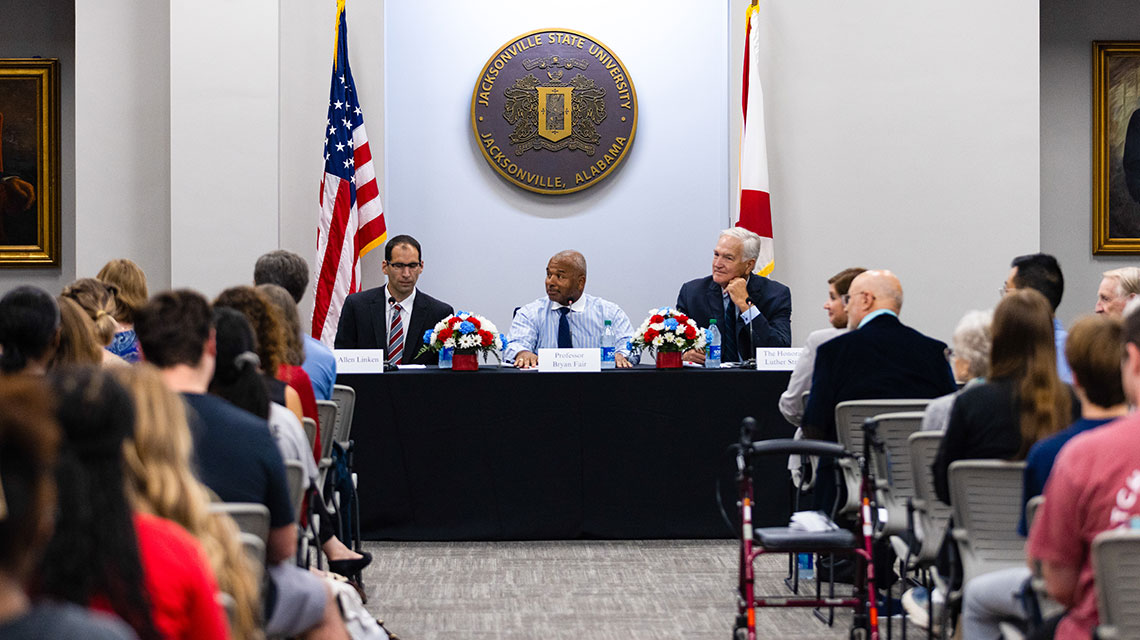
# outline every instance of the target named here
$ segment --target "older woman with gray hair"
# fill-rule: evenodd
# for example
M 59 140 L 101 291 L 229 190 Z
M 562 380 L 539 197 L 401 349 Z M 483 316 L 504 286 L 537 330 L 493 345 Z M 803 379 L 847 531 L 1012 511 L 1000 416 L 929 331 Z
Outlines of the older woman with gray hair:
M 952 337 L 952 347 L 946 350 L 956 380 L 963 389 L 983 381 L 989 372 L 992 338 L 991 327 L 993 314 L 992 310 L 981 311 L 973 310 L 966 313 L 958 323 Z M 922 430 L 944 431 L 948 422 L 951 408 L 961 390 L 932 400 L 928 405 L 923 418 Z

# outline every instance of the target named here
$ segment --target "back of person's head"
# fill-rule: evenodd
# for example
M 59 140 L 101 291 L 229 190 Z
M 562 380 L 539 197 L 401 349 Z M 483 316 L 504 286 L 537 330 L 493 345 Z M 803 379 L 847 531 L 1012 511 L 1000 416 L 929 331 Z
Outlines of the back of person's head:
M 54 475 L 59 434 L 48 389 L 42 378 L 27 376 L 0 376 L 0 493 L 6 502 L 7 512 L 0 517 L 0 572 L 22 583 L 28 579 L 43 548 L 52 535 L 53 518 L 56 508 L 56 488 Z
M 263 255 L 256 261 L 254 271 L 254 285 L 274 284 L 284 288 L 290 295 L 295 303 L 299 304 L 305 293 L 309 280 L 309 268 L 307 262 L 300 256 L 292 252 L 284 250 L 275 250 Z
M 71 298 L 60 296 L 55 299 L 59 307 L 60 319 L 59 343 L 51 362 L 51 368 L 75 365 L 98 365 L 102 363 L 104 350 L 96 338 L 94 323 L 79 305 Z
M 260 358 L 262 370 L 269 376 L 276 376 L 278 368 L 285 360 L 285 339 L 281 321 L 278 318 L 278 311 L 258 290 L 250 286 L 236 286 L 225 290 L 214 300 L 214 306 L 234 309 L 245 316 L 254 332 L 257 343 L 257 352 Z
M 843 269 L 827 280 L 828 284 L 834 286 L 837 293 L 841 296 L 848 294 L 851 283 L 859 274 L 863 273 L 866 269 L 859 267 Z
M 118 312 L 115 300 L 116 289 L 112 286 L 93 278 L 83 278 L 76 281 L 64 288 L 62 295 L 75 301 L 88 315 L 94 323 L 97 338 L 103 347 L 110 344 L 118 327 L 115 317 Z
M 113 611 L 134 628 L 141 638 L 157 638 L 150 612 L 131 509 L 125 493 L 123 469 L 123 442 L 134 433 L 134 409 L 129 395 L 105 370 L 94 367 L 73 367 L 55 370 L 48 376 L 57 401 L 56 416 L 64 436 L 56 476 L 59 492 L 59 507 L 55 533 L 44 555 L 39 573 L 43 595 L 85 606 L 95 594 L 107 597 Z
M 1057 374 L 1056 347 L 1053 336 L 1052 310 L 1048 301 L 1034 289 L 1019 289 L 1004 296 L 994 311 L 992 334 L 991 377 L 995 379 L 1007 379 L 1015 382 L 1020 408 L 1021 447 L 1017 457 L 1021 460 L 1036 441 L 1054 433 L 1067 425 L 1071 416 L 1071 398 L 1067 386 L 1062 383 Z
M 270 399 L 259 366 L 260 360 L 256 353 L 257 343 L 251 327 L 243 314 L 229 307 L 217 306 L 214 311 L 214 321 L 216 330 L 217 356 L 214 374 L 209 386 L 210 392 L 249 412 L 262 418 L 268 418 Z
M 235 637 L 254 637 L 259 606 L 258 586 L 246 563 L 238 538 L 239 532 L 229 515 L 209 513 L 209 492 L 194 476 L 191 465 L 192 439 L 183 402 L 179 396 L 167 388 L 157 368 L 144 362 L 131 367 L 115 367 L 110 371 L 132 397 L 136 416 L 134 436 L 125 443 L 124 449 L 129 495 L 137 508 L 171 520 L 182 526 L 202 543 L 218 581 L 219 590 L 235 597 Z
M 1012 283 L 1019 289 L 1029 288 L 1038 291 L 1046 298 L 1054 312 L 1061 303 L 1064 290 L 1064 278 L 1058 262 L 1052 255 L 1041 253 L 1017 256 L 1011 263 L 1011 267 L 1016 267 L 1017 271 Z
M 281 324 L 284 341 L 284 361 L 291 365 L 301 365 L 304 361 L 304 344 L 302 340 L 300 320 L 296 303 L 289 293 L 283 287 L 273 284 L 261 284 L 256 287 L 274 307 Z
M 117 305 L 115 319 L 122 323 L 133 323 L 135 314 L 146 304 L 148 297 L 147 283 L 145 273 L 136 263 L 128 259 L 115 259 L 108 262 L 97 274 L 97 279 L 115 287 L 115 296 Z
M 421 245 L 413 236 L 402 234 L 389 239 L 385 247 L 384 259 L 387 261 L 392 261 L 392 251 L 396 246 L 405 245 L 409 246 L 415 249 L 420 260 L 423 260 Z
M 41 288 L 30 286 L 19 286 L 0 298 L 0 373 L 16 373 L 24 370 L 32 360 L 39 360 L 51 355 L 56 345 L 60 319 L 59 310 L 53 297 Z
M 161 368 L 169 368 L 178 365 L 197 366 L 201 360 L 212 329 L 211 308 L 205 297 L 195 291 L 183 289 L 163 292 L 156 295 L 140 310 L 135 319 L 135 332 L 145 360 Z
M 993 311 L 972 310 L 968 312 L 961 318 L 954 331 L 952 338 L 954 355 L 966 363 L 966 368 L 968 379 L 983 378 L 989 375 L 992 340 L 991 328 L 993 317 Z
M 1065 356 L 1073 373 L 1075 382 L 1082 390 L 1089 403 L 1102 408 L 1116 407 L 1126 402 L 1122 384 L 1120 355 L 1123 347 L 1122 337 L 1123 327 L 1120 319 L 1102 314 L 1083 316 L 1069 330 L 1065 346 Z

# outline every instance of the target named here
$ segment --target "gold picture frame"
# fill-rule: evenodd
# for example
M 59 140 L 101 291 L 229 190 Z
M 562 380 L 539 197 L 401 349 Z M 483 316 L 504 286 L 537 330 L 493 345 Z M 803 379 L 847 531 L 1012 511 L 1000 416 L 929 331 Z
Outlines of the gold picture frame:
M 58 267 L 60 263 L 60 110 L 59 64 L 57 59 L 29 58 L 25 59 L 0 59 L 0 267 L 15 268 Z

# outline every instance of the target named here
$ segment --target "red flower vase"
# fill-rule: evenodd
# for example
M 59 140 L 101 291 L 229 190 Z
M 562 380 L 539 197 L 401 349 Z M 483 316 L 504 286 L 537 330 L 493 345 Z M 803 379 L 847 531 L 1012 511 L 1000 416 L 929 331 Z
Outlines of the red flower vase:
M 479 366 L 477 353 L 462 353 L 456 352 L 453 354 L 452 367 L 452 371 L 473 371 L 478 370 Z
M 672 351 L 670 352 L 658 352 L 656 355 L 656 368 L 661 369 L 678 368 L 682 368 L 682 352 Z

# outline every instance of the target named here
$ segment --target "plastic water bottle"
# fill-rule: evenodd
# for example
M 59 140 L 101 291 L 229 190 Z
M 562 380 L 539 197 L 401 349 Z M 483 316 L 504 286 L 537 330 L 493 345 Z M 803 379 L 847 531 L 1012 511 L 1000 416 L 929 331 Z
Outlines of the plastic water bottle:
M 601 369 L 611 369 L 615 368 L 615 351 L 616 337 L 612 328 L 611 320 L 604 320 L 604 332 L 601 337 Z
M 710 338 L 706 347 L 705 368 L 719 368 L 721 364 L 721 335 L 716 324 L 716 319 L 710 319 L 708 331 Z
M 444 348 L 440 350 L 439 355 L 438 367 L 441 369 L 448 369 L 452 368 L 453 350 L 452 348 Z
M 799 578 L 805 580 L 814 580 L 813 553 L 797 553 L 797 561 L 799 574 Z

